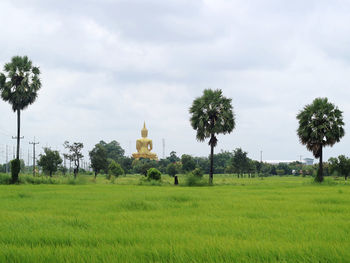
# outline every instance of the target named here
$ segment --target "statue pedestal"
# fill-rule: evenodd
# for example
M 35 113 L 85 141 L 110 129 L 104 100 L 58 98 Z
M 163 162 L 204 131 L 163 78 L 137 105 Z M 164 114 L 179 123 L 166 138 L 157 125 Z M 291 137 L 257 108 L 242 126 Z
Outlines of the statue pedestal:
M 153 160 L 158 160 L 158 158 L 156 154 L 152 155 L 153 154 L 145 154 L 137 153 L 133 153 L 132 156 L 133 158 L 139 160 L 137 159 L 143 158 Z

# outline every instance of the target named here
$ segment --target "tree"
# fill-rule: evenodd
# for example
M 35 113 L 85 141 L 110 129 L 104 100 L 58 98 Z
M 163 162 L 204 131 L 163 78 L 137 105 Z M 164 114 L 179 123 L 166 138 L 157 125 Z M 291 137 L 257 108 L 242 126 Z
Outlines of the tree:
M 107 158 L 109 158 L 115 160 L 117 163 L 118 161 L 118 160 L 124 157 L 124 154 L 125 152 L 117 141 L 114 140 L 109 143 L 107 143 L 102 140 L 98 143 L 105 148 L 107 152 Z
M 21 110 L 23 110 L 35 101 L 37 97 L 37 93 L 41 86 L 41 82 L 39 78 L 40 72 L 39 68 L 32 65 L 32 61 L 29 60 L 27 56 L 22 57 L 18 56 L 13 56 L 10 63 L 5 64 L 4 69 L 4 73 L 0 73 L 0 88 L 1 98 L 5 101 L 9 102 L 12 106 L 12 110 L 17 113 L 17 146 L 16 159 L 19 160 L 20 142 L 20 122 Z M 14 183 L 18 182 L 18 173 L 12 173 L 12 182 Z
M 180 158 L 177 156 L 175 151 L 171 151 L 170 154 L 170 156 L 166 158 L 172 163 L 174 163 L 180 161 Z
M 328 160 L 330 172 L 332 173 L 337 172 L 339 175 L 344 176 L 345 180 L 346 180 L 350 173 L 350 159 L 343 155 L 341 155 L 337 157 L 339 158 L 331 158 Z
M 112 160 L 108 167 L 108 172 L 109 178 L 111 175 L 117 177 L 124 174 L 124 171 L 119 163 L 117 163 L 113 160 Z
M 169 163 L 166 169 L 167 174 L 173 177 L 177 176 L 175 175 L 178 174 L 181 170 L 181 164 L 177 163 Z
M 310 104 L 305 106 L 303 110 L 301 110 L 297 116 L 299 122 L 299 126 L 297 130 L 297 133 L 302 144 L 306 145 L 307 149 L 312 152 L 315 158 L 319 158 L 319 168 L 315 180 L 317 182 L 323 182 L 323 147 L 328 146 L 332 146 L 342 138 L 345 134 L 343 126 L 344 126 L 342 112 L 333 104 L 329 102 L 327 98 L 317 98 Z
M 69 152 L 68 154 L 64 154 L 65 158 L 66 158 L 71 161 L 74 162 L 75 167 L 74 170 L 74 178 L 76 178 L 79 171 L 80 163 L 80 159 L 82 159 L 84 157 L 81 151 L 82 151 L 83 147 L 83 143 L 77 142 L 75 142 L 71 144 L 67 141 L 64 142 L 64 146 Z
M 50 148 L 45 147 L 44 150 L 44 154 L 40 154 L 39 157 L 38 165 L 41 166 L 44 172 L 49 174 L 50 177 L 52 177 L 52 174 L 56 172 L 58 170 L 58 166 L 62 163 L 62 160 L 58 151 L 51 150 Z
M 232 100 L 223 96 L 221 90 L 216 90 L 206 89 L 201 97 L 196 98 L 189 110 L 191 116 L 190 121 L 192 126 L 197 132 L 196 137 L 198 141 L 203 141 L 207 138 L 210 138 L 208 143 L 211 147 L 210 156 L 210 164 L 209 183 L 213 184 L 213 162 L 214 148 L 217 144 L 217 135 L 221 133 L 224 134 L 231 133 L 235 126 L 235 121 L 232 104 L 231 105 Z
M 221 152 L 217 154 L 214 154 L 214 169 L 215 173 L 220 174 L 227 172 L 228 169 L 227 169 L 233 156 L 234 155 L 230 152 L 221 150 Z
M 250 163 L 249 164 L 250 159 L 247 156 L 248 153 L 243 151 L 241 148 L 236 148 L 233 153 L 233 157 L 232 157 L 231 161 L 233 172 L 238 174 L 238 177 L 244 173 L 248 171 Z
M 89 153 L 90 158 L 91 162 L 91 166 L 93 169 L 95 173 L 95 179 L 100 170 L 108 171 L 107 170 L 108 166 L 107 155 L 107 151 L 105 147 L 104 147 L 100 144 L 96 144 L 95 146 Z
M 181 157 L 182 168 L 184 172 L 188 172 L 194 170 L 196 166 L 196 164 L 192 156 L 185 154 L 184 153 Z

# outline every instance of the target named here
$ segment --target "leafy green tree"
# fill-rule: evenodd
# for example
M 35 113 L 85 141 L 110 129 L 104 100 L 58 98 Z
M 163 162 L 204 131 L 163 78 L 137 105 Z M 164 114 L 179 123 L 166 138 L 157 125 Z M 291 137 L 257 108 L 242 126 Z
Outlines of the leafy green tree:
M 221 152 L 217 154 L 214 154 L 214 172 L 218 174 L 221 174 L 229 171 L 227 169 L 230 164 L 231 158 L 232 160 L 233 155 L 231 152 L 227 151 L 222 151 L 221 149 Z
M 184 173 L 185 171 L 185 173 L 193 170 L 194 168 L 195 170 L 196 164 L 192 156 L 185 154 L 184 153 L 181 157 L 182 169 Z
M 337 157 L 339 158 L 331 158 L 328 160 L 330 172 L 332 173 L 337 172 L 339 175 L 344 176 L 345 180 L 346 180 L 350 173 L 350 159 L 343 155 L 341 155 Z
M 95 175 L 95 179 L 97 175 L 101 170 L 107 171 L 108 166 L 107 155 L 107 151 L 105 147 L 100 144 L 96 144 L 95 146 L 89 153 L 90 158 L 91 162 L 91 166 L 94 171 Z
M 79 171 L 80 163 L 80 159 L 82 159 L 84 157 L 82 153 L 82 150 L 84 146 L 83 143 L 77 142 L 75 142 L 71 144 L 67 141 L 64 142 L 64 147 L 70 152 L 66 154 L 64 154 L 65 158 L 73 162 L 74 162 L 75 167 L 74 170 L 74 178 L 76 178 Z
M 52 177 L 52 174 L 56 172 L 58 170 L 58 166 L 62 163 L 62 160 L 58 151 L 51 150 L 50 148 L 45 147 L 44 150 L 44 154 L 40 154 L 39 156 L 38 165 L 41 166 L 44 172 L 49 174 L 50 177 Z
M 126 174 L 127 173 L 131 173 L 132 170 L 132 166 L 133 158 L 124 156 L 120 160 L 119 158 L 119 163 L 122 167 Z
M 117 177 L 124 174 L 124 170 L 122 169 L 121 165 L 113 160 L 112 160 L 108 167 L 108 173 L 109 177 L 113 176 Z
M 288 164 L 284 163 L 279 163 L 276 168 L 276 172 L 278 170 L 283 170 L 283 173 L 280 175 L 287 175 L 292 173 L 291 169 L 290 169 Z
M 231 160 L 231 164 L 233 169 L 233 172 L 238 174 L 238 178 L 240 176 L 244 173 L 248 172 L 250 163 L 249 164 L 250 159 L 247 156 L 248 153 L 244 151 L 240 148 L 236 148 L 233 153 L 233 156 Z
M 5 64 L 4 69 L 4 73 L 0 73 L 0 88 L 1 98 L 5 101 L 9 102 L 12 106 L 12 110 L 17 113 L 17 146 L 16 159 L 19 160 L 20 142 L 20 123 L 21 111 L 23 110 L 35 101 L 37 97 L 37 93 L 41 86 L 41 82 L 39 78 L 40 72 L 39 68 L 32 65 L 32 61 L 26 56 L 22 57 L 18 56 L 14 56 L 9 63 Z M 12 182 L 14 183 L 18 182 L 18 173 L 12 173 Z
M 190 119 L 192 127 L 197 131 L 196 137 L 198 141 L 203 141 L 207 138 L 209 138 L 209 144 L 211 148 L 210 155 L 210 162 L 209 183 L 213 184 L 213 164 L 214 148 L 217 144 L 217 135 L 221 133 L 224 134 L 231 133 L 235 126 L 235 121 L 232 104 L 231 105 L 232 100 L 223 96 L 221 90 L 216 90 L 206 89 L 201 97 L 196 98 L 189 110 L 191 117 Z
M 177 165 L 174 163 L 170 163 L 167 167 L 167 174 L 173 177 L 177 174 L 179 173 L 179 171 Z
M 133 170 L 133 172 L 138 173 L 139 173 L 142 175 L 147 176 L 147 171 L 151 168 L 156 168 L 157 166 L 157 162 L 153 160 L 145 159 L 142 158 L 138 160 L 134 160 L 132 164 Z
M 316 158 L 319 158 L 319 167 L 318 172 L 314 180 L 318 182 L 323 182 L 323 147 L 328 146 L 332 146 L 342 138 L 345 134 L 343 126 L 344 126 L 342 112 L 333 104 L 329 102 L 327 98 L 317 98 L 310 104 L 305 106 L 303 110 L 301 110 L 297 116 L 299 123 L 297 133 L 302 144 L 306 145 L 307 149 L 311 151 Z
M 177 156 L 175 151 L 171 151 L 170 154 L 169 158 L 168 156 L 167 158 L 170 162 L 174 163 L 180 161 L 180 158 Z
M 115 160 L 117 163 L 119 159 L 123 158 L 125 153 L 124 149 L 120 146 L 119 142 L 118 142 L 114 140 L 109 143 L 107 143 L 102 140 L 98 143 L 105 148 L 107 152 L 107 158 L 109 158 Z

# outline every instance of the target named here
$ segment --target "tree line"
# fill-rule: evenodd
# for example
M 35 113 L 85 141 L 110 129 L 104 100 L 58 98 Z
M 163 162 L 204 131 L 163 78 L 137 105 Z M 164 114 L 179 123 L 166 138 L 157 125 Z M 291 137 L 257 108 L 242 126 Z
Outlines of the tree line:
M 305 106 L 296 116 L 299 124 L 297 131 L 300 140 L 315 157 L 319 159 L 319 164 L 315 178 L 316 182 L 322 182 L 324 174 L 323 155 L 324 147 L 334 145 L 345 135 L 343 117 L 342 112 L 326 98 L 316 98 L 312 103 Z M 17 150 L 16 159 L 11 161 L 12 183 L 17 183 L 21 165 L 19 154 L 21 135 L 20 124 L 21 112 L 35 101 L 41 86 L 39 67 L 34 66 L 27 56 L 14 56 L 9 63 L 4 64 L 4 71 L 0 73 L 0 95 L 3 100 L 10 103 L 13 111 L 17 114 Z M 210 147 L 209 164 L 209 184 L 213 183 L 214 169 L 224 167 L 215 167 L 214 150 L 218 143 L 217 134 L 230 134 L 236 126 L 235 117 L 231 98 L 226 98 L 220 90 L 205 89 L 200 97 L 195 98 L 189 110 L 191 125 L 196 132 L 197 141 L 203 141 L 207 139 Z M 125 163 L 121 164 L 119 159 L 108 156 L 108 146 L 100 142 L 100 148 L 95 149 L 89 154 L 96 174 L 100 171 L 117 171 L 121 173 L 128 169 L 130 164 L 133 168 L 147 166 L 147 161 L 130 160 L 124 157 Z M 75 163 L 74 176 L 76 177 L 80 167 L 82 143 L 70 143 L 64 145 L 70 151 L 64 157 Z M 258 165 L 244 159 L 235 161 L 242 162 L 242 167 L 237 165 L 233 162 L 223 169 L 234 171 L 241 174 L 247 171 L 262 170 L 263 164 Z M 345 160 L 338 157 L 337 161 L 331 160 L 332 165 L 339 166 L 335 171 L 342 172 L 348 167 L 339 165 Z M 97 154 L 107 156 L 107 162 L 104 157 L 103 163 L 93 157 Z M 179 168 L 169 163 L 165 167 L 171 167 L 172 172 Z M 197 165 L 207 163 L 204 159 L 197 159 Z M 200 167 L 206 171 L 207 166 Z M 60 163 L 57 155 L 55 160 Z M 48 149 L 45 155 L 49 154 Z M 54 158 L 53 154 L 50 158 Z

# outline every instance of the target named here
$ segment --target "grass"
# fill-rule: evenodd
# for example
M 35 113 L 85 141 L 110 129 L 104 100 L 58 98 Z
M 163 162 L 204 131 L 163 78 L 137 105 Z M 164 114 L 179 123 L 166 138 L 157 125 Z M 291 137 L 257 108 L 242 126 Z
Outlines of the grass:
M 0 185 L 0 262 L 348 262 L 350 258 L 350 187 L 342 180 L 322 185 L 311 183 L 311 178 L 289 177 L 249 178 L 236 179 L 228 176 L 214 176 L 215 187 L 176 187 L 172 185 L 173 179 L 166 176 L 160 185 L 139 185 L 140 177 L 135 175 L 117 178 L 113 184 L 101 177 L 95 183 L 89 179 L 83 184 L 73 185 L 64 184 L 52 185 L 37 184 L 9 185 Z M 180 183 L 185 182 L 185 178 L 180 178 Z

